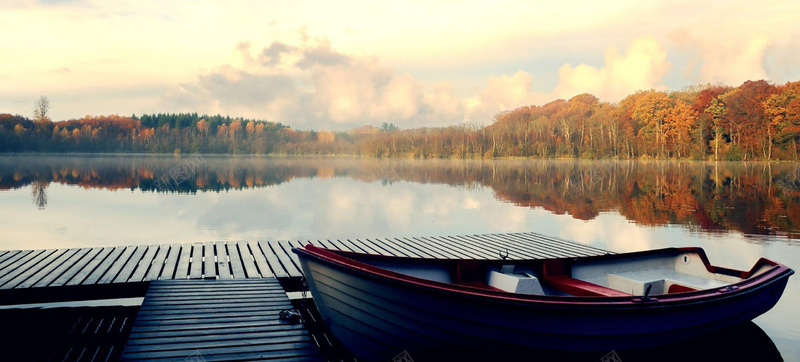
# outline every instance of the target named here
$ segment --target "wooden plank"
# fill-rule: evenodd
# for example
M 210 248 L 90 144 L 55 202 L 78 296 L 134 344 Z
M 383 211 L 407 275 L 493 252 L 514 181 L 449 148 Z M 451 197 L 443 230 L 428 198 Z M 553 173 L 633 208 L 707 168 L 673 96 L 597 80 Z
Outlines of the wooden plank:
M 239 241 L 235 243 L 238 249 L 247 278 L 259 278 L 261 277 L 256 266 L 253 255 L 251 254 L 246 242 Z
M 503 247 L 530 255 L 536 258 L 542 259 L 553 258 L 569 257 L 571 254 L 566 254 L 559 250 L 553 247 L 521 240 L 505 238 L 501 235 L 491 234 L 482 235 L 482 239 L 492 241 L 501 247 Z
M 289 275 L 279 260 L 267 241 L 259 241 L 259 245 L 262 250 L 263 254 L 268 262 L 271 269 L 276 278 L 284 278 L 289 276 Z
M 215 248 L 217 259 L 217 269 L 219 274 L 219 278 L 224 280 L 227 279 L 231 279 L 231 269 L 228 252 L 224 241 L 220 241 L 215 243 Z
M 23 252 L 22 250 L 11 250 L 9 251 L 5 251 L 2 257 L 0 257 L 0 272 L 2 272 L 2 269 L 5 264 L 5 261 Z
M 338 240 L 334 240 L 328 239 L 327 242 L 333 245 L 340 250 L 347 251 L 356 251 L 359 249 L 351 247 L 351 245 L 347 244 L 347 245 Z
M 438 251 L 438 258 L 453 259 L 472 259 L 466 254 L 459 250 L 455 249 L 451 246 L 446 245 L 432 239 L 423 237 L 413 237 L 412 239 L 416 241 L 419 245 L 423 245 L 427 248 L 433 251 Z
M 289 331 L 303 330 L 304 328 L 301 324 L 289 326 L 282 325 L 266 326 L 261 330 L 245 332 L 234 332 L 230 334 L 198 335 L 192 336 L 193 340 L 198 342 L 211 341 L 215 341 L 231 339 L 246 338 L 273 335 Z M 186 340 L 185 336 L 166 336 L 163 337 L 137 338 L 128 342 L 128 346 L 151 345 L 178 343 Z
M 509 250 L 510 258 L 515 259 L 517 254 L 524 256 L 526 258 L 545 259 L 558 257 L 560 255 L 551 253 L 547 250 L 539 249 L 515 241 L 501 240 L 496 239 L 495 235 L 487 234 L 485 235 L 480 235 L 480 238 L 483 243 L 488 245 L 492 245 L 498 249 L 498 252 L 502 250 Z
M 81 249 L 74 248 L 66 250 L 50 262 L 49 265 L 40 267 L 37 272 L 31 275 L 31 276 L 15 285 L 14 288 L 29 288 L 33 286 L 38 282 L 52 274 L 64 264 Z M 15 281 L 11 281 L 9 285 L 13 284 Z
M 399 247 L 401 246 L 406 249 L 414 251 L 418 255 L 423 258 L 435 258 L 437 257 L 426 248 L 422 248 L 413 241 L 412 240 L 396 238 L 388 239 L 387 240 L 393 243 Z
M 180 252 L 175 274 L 174 279 L 187 279 L 189 272 L 189 261 L 192 249 L 191 245 L 181 245 L 181 250 Z
M 106 259 L 111 262 L 103 275 L 95 282 L 98 284 L 104 284 L 111 283 L 119 272 L 123 268 L 130 258 L 130 257 L 136 249 L 135 245 L 122 248 L 121 254 L 120 252 L 115 260 Z M 102 266 L 97 268 L 100 270 Z
M 58 249 L 51 253 L 34 264 L 32 264 L 25 270 L 9 280 L 4 280 L 7 276 L 0 278 L 0 288 L 5 289 L 12 288 L 27 280 L 42 270 L 50 270 L 52 263 L 60 258 L 69 249 Z
M 203 278 L 208 279 L 215 279 L 218 277 L 216 257 L 214 251 L 214 242 L 205 242 L 203 246 L 204 253 L 203 270 Z
M 269 243 L 270 245 L 286 271 L 287 274 L 291 277 L 302 277 L 302 274 L 298 268 L 294 263 L 289 255 L 288 255 L 281 242 L 274 241 Z
M 411 238 L 395 238 L 394 240 L 408 248 L 413 248 L 413 249 L 425 254 L 425 258 L 426 257 L 437 259 L 447 258 L 447 256 L 442 254 L 441 251 L 428 245 L 421 244 L 418 240 Z
M 189 279 L 198 279 L 202 278 L 202 268 L 203 264 L 202 257 L 203 252 L 202 251 L 203 245 L 200 241 L 192 245 L 191 258 L 189 271 L 190 269 Z
M 229 360 L 245 358 L 268 359 L 290 356 L 319 359 L 319 352 L 308 332 L 301 324 L 291 324 L 281 320 L 279 314 L 281 310 L 292 308 L 292 304 L 275 278 L 259 279 L 155 281 L 151 284 L 132 329 L 122 356 L 122 360 L 132 360 L 157 358 L 182 360 L 195 354 L 207 360 Z
M 343 250 L 329 241 L 327 240 L 317 240 L 316 243 L 320 245 L 322 247 L 327 249 L 336 250 Z
M 28 250 L 22 252 L 15 256 L 6 260 L 5 263 L 0 270 L 0 275 L 6 275 L 12 272 L 20 266 L 36 256 L 40 254 L 46 250 Z
M 299 248 L 304 245 L 298 241 L 291 241 L 284 245 L 284 249 L 289 256 L 293 262 L 296 268 L 300 271 L 302 276 L 300 260 L 298 255 L 291 250 L 294 248 Z
M 149 247 L 143 246 L 137 246 L 136 248 L 120 270 L 114 278 L 112 282 L 115 283 L 123 283 L 128 282 L 133 272 L 138 266 L 148 248 Z
M 375 239 L 371 239 L 367 238 L 367 239 L 362 240 L 362 242 L 371 244 L 380 249 L 385 251 L 385 255 L 398 256 L 406 256 L 405 254 L 392 246 Z
M 170 246 L 167 244 L 161 244 L 158 249 L 158 251 L 153 260 L 151 267 L 143 279 L 143 281 L 147 281 L 154 280 L 158 279 L 162 272 L 162 270 L 165 266 L 165 261 L 170 250 Z
M 299 355 L 304 355 L 310 353 L 305 350 L 316 348 L 309 336 L 300 341 L 288 343 L 289 342 L 269 344 L 249 344 L 242 346 L 232 346 L 217 348 L 206 348 L 199 350 L 194 349 L 186 350 L 175 350 L 125 353 L 122 358 L 126 360 L 133 359 L 146 359 L 177 358 L 184 359 L 194 353 L 203 356 L 204 360 L 213 358 L 215 355 L 224 356 L 221 360 L 231 360 L 228 356 L 241 354 L 247 352 L 276 352 L 274 353 L 266 353 L 260 360 Z
M 8 289 L 6 288 L 2 288 L 2 286 L 19 275 L 27 272 L 37 264 L 44 259 L 48 257 L 57 251 L 57 249 L 48 249 L 36 254 L 34 257 L 29 258 L 25 258 L 24 261 L 10 272 L 0 277 L 0 289 Z
M 164 266 L 160 275 L 159 274 L 159 279 L 163 280 L 176 279 L 176 272 L 178 268 L 178 261 L 180 256 L 181 250 L 181 245 L 177 243 L 174 243 L 170 246 L 167 258 L 165 260 Z
M 269 278 L 274 276 L 265 257 L 263 253 L 256 242 L 250 241 L 248 245 L 254 258 L 254 260 L 261 276 L 265 278 Z
M 355 252 L 362 253 L 368 253 L 366 254 L 375 253 L 361 244 L 348 239 L 337 239 L 337 241 L 344 245 L 348 247 Z
M 403 245 L 395 240 L 391 239 L 387 239 L 375 238 L 376 242 L 380 242 L 387 247 L 390 247 L 396 250 L 403 255 L 411 257 L 425 257 L 424 254 L 420 253 L 412 248 L 408 248 Z
M 480 245 L 474 244 L 467 240 L 463 239 L 459 237 L 449 237 L 441 237 L 437 238 L 444 241 L 442 242 L 448 242 L 458 246 L 460 248 L 472 254 L 475 259 L 495 259 L 501 255 L 497 253 L 493 254 L 488 250 Z
M 244 270 L 239 252 L 235 242 L 231 241 L 227 241 L 226 245 L 230 259 L 230 263 L 232 271 L 233 277 L 237 279 L 242 278 L 247 278 Z
M 154 345 L 142 345 L 130 346 L 126 349 L 126 353 L 146 351 L 159 351 L 185 349 L 202 349 L 218 347 L 234 347 L 238 346 L 262 344 L 292 342 L 296 341 L 307 340 L 308 336 L 308 332 L 303 330 L 293 329 L 279 333 L 273 332 L 268 333 L 257 336 L 237 336 L 237 339 L 229 339 L 222 338 L 215 340 L 195 341 L 197 340 L 184 340 L 166 345 L 162 344 Z
M 134 282 L 138 282 L 143 281 L 149 270 L 153 267 L 153 263 L 157 252 L 159 247 L 156 245 L 152 245 L 147 247 L 147 249 L 138 263 L 130 276 L 127 281 Z M 160 268 L 160 264 L 159 266 L 155 266 L 155 268 Z
M 94 250 L 98 252 L 102 249 L 100 248 L 82 248 L 72 255 L 71 257 L 50 273 L 34 284 L 33 287 L 59 286 L 71 278 L 77 271 L 76 266 L 79 263 L 83 263 L 84 258 Z M 62 279 L 64 280 L 60 283 L 56 282 Z
M 86 259 L 86 264 L 75 272 L 74 276 L 63 283 L 69 286 L 83 284 L 88 281 L 88 278 L 92 276 L 99 267 L 101 265 L 108 259 L 117 248 L 111 247 L 103 248 L 95 254 L 94 251 L 89 254 L 94 256 L 90 259 Z M 102 272 L 96 277 L 99 279 Z M 90 282 L 86 284 L 94 284 L 94 282 Z M 58 280 L 54 284 L 60 281 Z

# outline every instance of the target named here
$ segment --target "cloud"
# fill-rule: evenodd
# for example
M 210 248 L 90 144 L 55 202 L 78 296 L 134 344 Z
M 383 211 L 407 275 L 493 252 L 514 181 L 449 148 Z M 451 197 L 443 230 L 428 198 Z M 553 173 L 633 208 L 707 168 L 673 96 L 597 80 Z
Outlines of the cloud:
M 376 57 L 345 54 L 333 48 L 327 38 L 311 38 L 303 32 L 300 40 L 294 44 L 278 40 L 260 49 L 249 42 L 239 43 L 234 49 L 231 61 L 197 77 L 196 82 L 183 84 L 179 89 L 164 96 L 162 106 L 172 111 L 191 111 L 228 114 L 256 118 L 264 118 L 301 128 L 326 129 L 346 129 L 367 124 L 394 123 L 404 127 L 439 126 L 466 123 L 486 124 L 499 112 L 522 106 L 545 103 L 558 98 L 569 98 L 580 93 L 592 93 L 605 100 L 616 101 L 639 89 L 664 88 L 661 80 L 671 65 L 666 60 L 666 50 L 655 39 L 646 37 L 635 40 L 623 55 L 612 46 L 605 51 L 605 64 L 599 68 L 583 64 L 575 66 L 564 64 L 559 70 L 559 83 L 553 92 L 534 91 L 534 79 L 530 73 L 520 70 L 511 75 L 489 75 L 485 84 L 466 95 L 458 95 L 451 84 L 446 82 L 429 86 L 408 73 L 399 74 L 392 69 L 381 64 Z
M 312 39 L 304 34 L 298 44 L 291 45 L 285 42 L 274 42 L 260 50 L 245 41 L 235 47 L 230 64 L 222 65 L 207 73 L 198 76 L 195 82 L 185 84 L 163 97 L 162 104 L 165 108 L 181 111 L 193 111 L 228 114 L 273 120 L 302 128 L 328 128 L 341 129 L 384 122 L 392 122 L 407 126 L 443 125 L 457 123 L 463 119 L 463 101 L 454 95 L 452 87 L 445 83 L 427 87 L 410 74 L 399 74 L 384 66 L 374 57 L 349 55 L 338 52 L 326 38 Z
M 569 64 L 565 64 L 558 69 L 559 82 L 553 93 L 557 97 L 566 99 L 581 93 L 591 93 L 604 100 L 611 101 L 617 101 L 638 90 L 655 88 L 664 89 L 663 78 L 672 65 L 666 60 L 667 54 L 665 49 L 654 37 L 644 37 L 634 40 L 624 54 L 620 54 L 614 46 L 605 49 L 605 64 L 599 68 L 584 64 L 573 66 Z
M 712 33 L 700 36 L 687 32 L 679 32 L 670 36 L 680 51 L 686 52 L 690 58 L 687 65 L 683 71 L 685 76 L 693 81 L 701 83 L 715 83 L 719 82 L 732 85 L 737 85 L 747 80 L 770 79 L 764 68 L 764 63 L 766 52 L 773 43 L 772 38 L 765 34 L 743 34 L 739 36 L 723 36 Z

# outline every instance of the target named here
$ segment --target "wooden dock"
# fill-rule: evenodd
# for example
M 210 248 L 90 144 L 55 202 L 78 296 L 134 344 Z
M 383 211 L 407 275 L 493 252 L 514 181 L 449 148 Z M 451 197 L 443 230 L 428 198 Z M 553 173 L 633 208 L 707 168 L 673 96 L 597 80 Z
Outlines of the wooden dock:
M 605 250 L 534 233 L 513 233 L 464 236 L 320 240 L 314 241 L 227 241 L 198 243 L 61 249 L 0 251 L 0 305 L 134 297 L 145 297 L 123 351 L 122 360 L 230 360 L 241 359 L 320 360 L 352 360 L 352 356 L 327 331 L 311 301 L 303 299 L 294 306 L 308 324 L 285 323 L 278 318 L 279 311 L 294 308 L 285 293 L 301 286 L 302 275 L 297 257 L 290 249 L 310 243 L 321 247 L 372 254 L 443 259 L 498 259 L 506 257 L 511 260 L 575 257 L 608 254 Z M 54 347 L 52 354 L 66 360 L 106 360 L 120 355 L 118 338 L 109 341 L 89 339 Z M 101 323 L 109 318 L 89 318 L 87 324 L 97 320 Z
M 276 278 L 261 278 L 241 280 L 165 280 L 152 282 L 137 316 L 121 359 L 125 361 L 145 361 L 150 360 L 169 361 L 264 360 L 323 361 L 316 344 L 302 324 L 281 319 L 279 315 L 282 310 L 292 310 L 293 306 Z
M 605 250 L 534 233 L 513 233 L 464 236 L 356 239 L 304 241 L 228 241 L 197 243 L 60 249 L 0 251 L 0 304 L 53 301 L 75 299 L 143 296 L 151 280 L 277 278 L 285 284 L 286 280 L 298 280 L 302 277 L 297 256 L 290 250 L 308 243 L 328 248 L 386 255 L 438 258 L 496 259 L 507 253 L 510 260 L 584 256 L 610 253 Z

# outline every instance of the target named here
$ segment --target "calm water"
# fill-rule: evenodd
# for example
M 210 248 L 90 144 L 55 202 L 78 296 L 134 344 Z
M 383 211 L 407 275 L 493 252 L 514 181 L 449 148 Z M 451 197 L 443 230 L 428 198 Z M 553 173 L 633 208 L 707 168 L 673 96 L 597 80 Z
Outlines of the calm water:
M 0 249 L 72 247 L 228 240 L 283 239 L 299 240 L 362 237 L 446 235 L 533 231 L 620 252 L 672 246 L 699 246 L 706 249 L 712 263 L 748 270 L 759 257 L 771 258 L 800 271 L 800 166 L 795 164 L 574 161 L 443 161 L 187 156 L 0 156 Z M 793 276 L 780 303 L 770 312 L 756 320 L 787 360 L 800 360 L 800 276 Z

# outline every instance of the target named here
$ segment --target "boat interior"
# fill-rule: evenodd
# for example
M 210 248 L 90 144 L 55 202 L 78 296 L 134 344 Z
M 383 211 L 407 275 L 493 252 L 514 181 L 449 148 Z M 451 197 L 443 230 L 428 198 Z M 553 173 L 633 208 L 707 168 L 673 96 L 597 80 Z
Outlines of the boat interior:
M 766 271 L 775 266 L 763 258 L 748 272 L 711 266 L 700 249 L 687 248 L 658 253 L 635 253 L 630 256 L 602 258 L 530 260 L 525 261 L 451 260 L 424 263 L 416 262 L 402 263 L 395 260 L 361 260 L 371 265 L 418 278 L 474 288 L 520 294 L 591 297 L 611 297 L 650 296 L 690 292 L 701 290 L 724 288 Z

